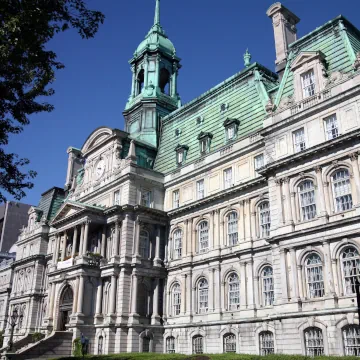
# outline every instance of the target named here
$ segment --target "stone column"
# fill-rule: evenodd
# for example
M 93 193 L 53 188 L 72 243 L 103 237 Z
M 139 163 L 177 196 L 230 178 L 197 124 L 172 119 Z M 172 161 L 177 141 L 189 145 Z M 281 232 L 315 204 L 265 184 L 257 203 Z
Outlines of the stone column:
M 281 180 L 279 179 L 275 179 L 276 188 L 276 192 L 278 208 L 278 225 L 280 226 L 284 223 L 282 205 L 282 197 L 281 184 Z
M 197 232 L 195 224 L 195 219 L 192 219 L 192 252 L 193 256 L 196 255 L 197 251 Z
M 289 184 L 290 180 L 288 177 L 284 177 L 282 181 L 283 182 L 284 198 L 284 202 L 285 222 L 288 224 L 294 223 L 293 222 L 291 207 L 290 192 Z
M 221 290 L 221 269 L 219 264 L 214 270 L 214 311 L 216 312 L 220 312 L 222 311 L 221 300 L 221 295 L 222 297 Z
M 246 269 L 247 287 L 248 307 L 248 308 L 253 309 L 254 307 L 254 291 L 253 272 L 253 261 L 251 258 L 250 260 L 246 262 Z
M 197 314 L 198 312 L 198 305 L 196 295 L 196 286 L 193 286 L 191 287 L 192 291 L 192 313 L 195 314 L 193 313 Z
M 256 234 L 258 233 L 256 225 L 256 212 L 251 212 L 251 229 L 252 239 L 255 240 L 257 236 L 258 237 L 260 237 Z
M 317 210 L 318 216 L 326 216 L 327 214 L 325 201 L 326 197 L 325 196 L 323 183 L 322 176 L 322 169 L 319 165 L 315 168 L 317 183 L 317 204 L 318 208 Z
M 138 316 L 137 311 L 137 302 L 138 284 L 138 276 L 136 270 L 136 269 L 133 270 L 132 279 L 132 285 L 131 308 L 131 315 L 134 316 Z
M 246 199 L 245 202 L 245 237 L 247 241 L 251 239 L 251 218 L 250 220 L 251 214 L 251 206 L 250 199 Z
M 161 234 L 161 230 L 160 225 L 156 225 L 155 228 L 155 251 L 154 266 L 161 266 L 162 260 L 161 262 L 160 255 L 160 243 L 161 237 L 160 239 Z
M 78 232 L 78 228 L 79 227 L 75 226 L 73 235 L 72 252 L 72 256 L 74 259 L 76 252 L 77 242 Z
M 102 314 L 102 307 L 103 289 L 103 279 L 101 278 L 100 277 L 97 289 L 96 306 L 96 315 Z
M 282 301 L 287 303 L 288 301 L 288 296 L 287 277 L 286 257 L 285 249 L 281 248 L 283 249 L 280 249 L 280 264 L 281 280 L 282 300 Z
M 60 238 L 59 234 L 57 234 L 59 233 L 55 234 L 55 249 L 53 251 L 53 263 L 56 265 L 58 262 L 58 253 Z
M 187 290 L 187 276 L 186 274 L 182 274 L 181 276 L 182 280 L 181 285 L 181 313 L 185 315 L 187 310 L 186 298 Z
M 77 313 L 81 315 L 82 315 L 83 311 L 84 293 L 84 276 L 82 275 L 80 275 L 79 284 L 78 302 L 77 305 Z
M 193 308 L 194 304 L 192 300 L 192 272 L 191 268 L 189 273 L 188 280 L 188 284 L 187 288 L 188 302 L 189 306 L 188 307 L 188 312 L 191 317 L 192 317 L 193 313 Z
M 149 56 L 145 55 L 144 60 L 144 86 L 145 90 L 148 85 L 148 57 Z
M 333 207 L 331 202 L 330 201 L 330 193 L 329 195 L 330 190 L 330 186 L 329 182 L 325 182 L 324 181 L 323 186 L 325 197 L 326 211 L 328 215 L 332 214 L 332 211 Z
M 326 276 L 324 280 L 325 289 L 326 291 L 326 295 L 335 295 L 334 281 L 332 268 L 331 261 L 331 255 L 330 242 L 328 241 L 324 241 L 323 243 L 324 257 L 325 272 Z
M 159 280 L 160 279 L 156 278 L 154 280 L 154 284 L 153 303 L 153 311 L 151 319 L 151 324 L 154 325 L 161 323 L 160 322 L 160 318 L 158 310 L 159 304 Z
M 79 255 L 82 255 L 83 253 L 83 249 L 84 237 L 84 233 L 85 225 L 83 224 L 81 224 L 80 237 L 79 251 Z
M 299 288 L 299 295 L 302 300 L 304 297 L 303 281 L 302 270 L 302 265 L 297 265 L 297 273 Z
M 193 254 L 192 249 L 193 251 L 192 240 L 192 219 L 189 219 L 187 225 L 187 239 L 188 243 L 187 248 L 187 254 L 190 256 L 194 255 Z M 191 287 L 190 288 L 191 290 Z
M 291 262 L 291 270 L 293 286 L 293 292 L 292 297 L 293 295 L 292 301 L 298 301 L 299 297 L 299 291 L 298 280 L 297 269 L 296 252 L 294 248 L 291 248 L 290 250 Z
M 54 309 L 55 293 L 56 287 L 55 283 L 51 283 L 51 293 L 49 293 L 50 299 L 49 314 L 49 318 L 53 319 Z
M 240 262 L 240 309 L 246 309 L 247 307 L 247 300 L 246 281 L 246 265 L 244 262 Z
M 173 71 L 171 85 L 171 96 L 174 97 L 176 96 L 177 92 L 177 83 L 178 67 L 176 63 L 174 63 L 173 66 Z
M 223 218 L 220 221 L 220 236 L 219 243 L 220 247 L 222 247 L 227 244 L 228 240 L 227 239 L 225 228 L 225 224 Z
M 334 291 L 336 295 L 342 296 L 343 294 L 343 288 L 341 282 L 340 284 L 338 280 L 337 263 L 337 259 L 332 259 L 331 262 L 333 274 L 334 280 Z
M 255 308 L 258 308 L 260 305 L 259 286 L 259 276 L 255 276 L 254 279 L 254 302 Z
M 106 240 L 107 242 L 106 235 L 107 228 L 105 224 L 102 229 L 101 238 L 101 256 L 105 257 L 106 255 Z
M 240 212 L 239 227 L 240 241 L 244 241 L 245 239 L 245 201 L 240 201 Z
M 75 283 L 74 296 L 73 301 L 72 314 L 76 314 L 77 310 L 77 305 L 79 289 L 79 279 L 77 276 Z
M 139 245 L 140 227 L 140 222 L 138 218 L 137 218 L 134 223 L 135 227 L 134 232 L 133 251 L 133 256 L 137 257 L 135 258 L 140 258 L 139 251 Z
M 110 315 L 114 315 L 115 314 L 116 306 L 116 299 L 117 283 L 117 279 L 116 275 L 112 275 L 111 277 L 110 300 L 109 313 Z
M 297 193 L 295 192 L 291 192 L 290 196 L 291 210 L 291 215 L 294 223 L 298 222 L 298 218 L 296 210 L 296 197 Z
M 224 312 L 228 307 L 228 304 L 226 304 L 226 298 L 225 289 L 226 283 L 222 281 L 221 284 L 220 302 L 220 307 L 221 305 L 220 312 Z M 228 299 L 227 300 L 228 302 Z
M 84 231 L 83 248 L 83 252 L 82 250 L 83 255 L 87 255 L 86 254 L 88 247 L 89 230 L 90 220 L 86 220 L 85 225 Z
M 131 96 L 131 98 L 134 98 L 135 96 L 135 77 L 136 79 L 135 72 L 135 66 L 133 66 L 135 65 L 131 66 L 132 78 Z
M 155 80 L 155 84 L 153 84 L 157 87 L 159 87 L 159 82 L 160 66 L 160 56 L 158 55 L 156 55 L 156 65 Z
M 215 290 L 214 277 L 214 273 L 215 269 L 214 268 L 210 268 L 212 269 L 209 269 L 210 274 L 210 278 L 209 295 L 209 312 L 214 312 L 215 306 Z
M 186 257 L 187 256 L 188 240 L 188 221 L 187 218 L 184 222 L 184 231 L 182 233 L 182 257 Z
M 117 256 L 119 255 L 120 241 L 120 233 L 121 229 L 119 221 L 116 221 L 115 224 L 114 244 L 113 245 L 113 256 Z
M 355 205 L 359 205 L 360 199 L 360 177 L 358 159 L 358 153 L 356 152 L 352 154 L 351 153 L 350 157 L 352 165 L 353 171 L 354 179 L 356 190 L 356 200 L 354 201 Z
M 62 245 L 61 256 L 61 261 L 64 261 L 66 249 L 67 237 L 67 233 L 65 230 L 64 235 L 64 237 Z

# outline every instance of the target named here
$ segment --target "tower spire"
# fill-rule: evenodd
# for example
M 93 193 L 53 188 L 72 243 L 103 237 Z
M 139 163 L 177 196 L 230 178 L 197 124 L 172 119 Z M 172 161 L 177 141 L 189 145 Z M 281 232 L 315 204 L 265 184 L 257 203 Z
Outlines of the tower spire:
M 154 25 L 160 25 L 160 0 L 156 0 L 156 4 L 154 20 Z

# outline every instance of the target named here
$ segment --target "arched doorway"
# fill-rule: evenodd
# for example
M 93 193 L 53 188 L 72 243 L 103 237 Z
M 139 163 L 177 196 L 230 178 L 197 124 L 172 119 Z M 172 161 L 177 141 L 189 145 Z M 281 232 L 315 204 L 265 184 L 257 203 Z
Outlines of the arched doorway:
M 65 331 L 66 329 L 66 324 L 68 324 L 70 319 L 70 316 L 72 312 L 73 303 L 74 299 L 73 296 L 73 292 L 70 286 L 68 286 L 64 289 L 63 293 L 61 297 L 59 309 L 59 331 Z

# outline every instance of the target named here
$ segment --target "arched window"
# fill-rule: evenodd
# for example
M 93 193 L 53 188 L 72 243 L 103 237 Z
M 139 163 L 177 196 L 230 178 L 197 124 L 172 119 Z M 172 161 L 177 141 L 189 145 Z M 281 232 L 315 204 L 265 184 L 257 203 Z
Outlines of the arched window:
M 238 244 L 238 216 L 237 212 L 234 211 L 227 215 L 227 219 L 228 239 L 228 245 L 231 246 Z
M 258 208 L 259 210 L 259 217 L 260 237 L 266 237 L 270 236 L 270 209 L 269 202 L 267 201 L 261 203 Z
M 237 274 L 233 272 L 228 277 L 228 309 L 230 310 L 234 310 L 239 309 L 240 305 L 240 283 L 239 278 Z
M 198 283 L 198 312 L 201 313 L 206 313 L 208 310 L 208 283 L 206 279 L 202 278 Z
M 141 230 L 140 232 L 139 251 L 141 257 L 147 259 L 149 258 L 149 233 L 146 231 L 145 230 Z
M 104 354 L 103 353 L 103 336 L 100 336 L 98 339 L 98 355 Z
M 166 338 L 166 353 L 175 353 L 175 338 L 172 336 L 170 336 Z
M 137 81 L 137 87 L 136 91 L 137 89 L 136 95 L 140 94 L 142 91 L 144 84 L 144 69 L 141 69 L 139 73 L 138 72 Z
M 206 221 L 202 221 L 199 225 L 199 231 L 198 229 L 199 235 L 199 253 L 201 253 L 207 251 L 209 247 L 209 239 L 208 226 L 208 222 Z
M 223 338 L 224 350 L 225 353 L 236 353 L 236 337 L 234 334 L 230 333 L 229 334 L 225 334 Z
M 345 327 L 342 332 L 343 332 L 344 348 L 346 357 L 347 356 L 360 356 L 360 330 L 359 326 L 355 325 L 352 325 Z
M 273 270 L 271 266 L 265 266 L 261 272 L 261 279 L 262 293 L 262 297 L 263 305 L 266 306 L 272 306 L 274 302 L 274 291 L 273 274 Z
M 143 340 L 142 352 L 146 353 L 150 352 L 150 338 L 145 336 L 142 340 Z
M 161 68 L 160 73 L 159 80 L 159 84 L 161 92 L 167 94 L 165 95 L 170 95 L 169 89 L 170 75 L 170 74 L 168 70 L 164 68 Z
M 357 249 L 353 247 L 347 247 L 342 253 L 341 260 L 342 264 L 342 268 L 344 283 L 344 289 L 345 295 L 354 294 L 356 293 L 355 288 L 356 282 L 356 278 L 360 272 L 360 260 L 359 253 Z
M 323 273 L 322 262 L 320 257 L 317 253 L 313 253 L 308 255 L 305 261 L 305 267 L 308 295 L 309 298 L 316 298 L 324 296 L 324 288 Z
M 179 284 L 177 283 L 173 286 L 172 291 L 172 311 L 174 316 L 180 315 L 181 307 L 181 289 Z
M 334 202 L 335 212 L 339 212 L 351 209 L 353 204 L 352 199 L 350 179 L 350 175 L 348 169 L 342 169 L 333 174 L 332 179 Z
M 204 349 L 203 346 L 203 337 L 199 335 L 193 337 L 192 342 L 193 354 L 203 354 Z
M 315 190 L 313 181 L 309 180 L 307 180 L 303 182 L 298 186 L 299 199 L 301 215 L 302 220 L 304 221 L 313 219 L 316 215 L 315 191 Z
M 259 334 L 260 355 L 264 356 L 265 355 L 274 354 L 274 337 L 272 332 L 268 331 L 264 331 Z
M 322 330 L 316 327 L 312 327 L 307 329 L 306 329 L 304 333 L 305 341 L 305 347 L 306 355 L 311 357 L 324 355 L 324 343 Z
M 179 229 L 177 229 L 174 233 L 173 237 L 174 241 L 174 249 L 173 258 L 176 259 L 180 259 L 182 255 L 182 231 Z

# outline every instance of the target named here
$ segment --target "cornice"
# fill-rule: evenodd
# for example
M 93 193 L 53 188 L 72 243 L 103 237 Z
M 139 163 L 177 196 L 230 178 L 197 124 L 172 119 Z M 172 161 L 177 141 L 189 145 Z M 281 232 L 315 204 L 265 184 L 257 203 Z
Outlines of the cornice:
M 37 254 L 24 258 L 25 259 L 21 259 L 14 261 L 11 265 L 11 267 L 14 268 L 18 266 L 23 265 L 29 262 L 32 262 L 38 260 L 44 260 L 45 262 L 45 254 Z

